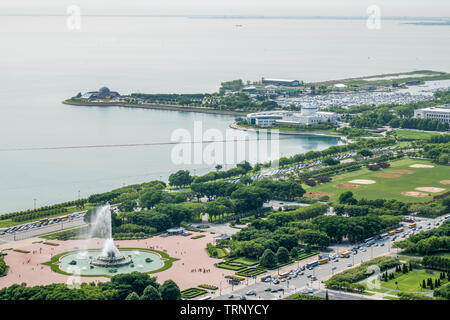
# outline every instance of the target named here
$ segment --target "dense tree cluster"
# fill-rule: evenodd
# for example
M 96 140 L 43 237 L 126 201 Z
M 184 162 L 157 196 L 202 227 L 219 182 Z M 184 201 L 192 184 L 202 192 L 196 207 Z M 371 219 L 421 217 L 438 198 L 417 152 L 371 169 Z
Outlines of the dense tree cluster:
M 424 256 L 422 260 L 422 265 L 428 267 L 436 269 L 446 270 L 450 270 L 450 258 L 442 256 Z
M 400 248 L 405 249 L 406 252 L 423 254 L 427 255 L 442 251 L 450 251 L 450 221 L 445 221 L 440 227 L 412 235 L 406 240 L 393 243 L 394 245 Z
M 0 255 L 0 276 L 2 276 L 6 275 L 8 268 L 8 267 L 5 262 L 4 259 L 3 255 Z
M 383 199 L 368 200 L 364 198 L 357 200 L 353 197 L 353 193 L 351 191 L 347 191 L 340 194 L 339 199 L 339 204 L 335 204 L 334 207 L 336 214 L 340 216 L 344 215 L 351 216 L 365 216 L 369 214 L 376 215 L 403 215 L 408 214 L 409 210 L 409 205 L 400 201 L 393 199 L 389 200 Z
M 157 283 L 155 277 L 149 277 L 147 274 L 136 272 L 128 274 L 122 274 L 113 276 L 109 282 L 101 283 L 82 283 L 79 289 L 74 288 L 70 288 L 65 284 L 55 284 L 29 287 L 24 283 L 19 285 L 15 284 L 0 290 L 0 300 L 126 300 L 124 299 L 132 300 L 136 298 L 142 300 L 181 300 L 181 295 L 180 290 L 174 281 L 168 280 L 161 285 Z
M 240 163 L 234 168 L 230 169 L 226 171 L 216 171 L 210 172 L 202 176 L 195 177 L 193 182 L 196 183 L 204 182 L 222 179 L 243 175 L 247 173 L 251 170 L 252 170 L 252 166 L 246 161 L 245 161 L 241 163 Z

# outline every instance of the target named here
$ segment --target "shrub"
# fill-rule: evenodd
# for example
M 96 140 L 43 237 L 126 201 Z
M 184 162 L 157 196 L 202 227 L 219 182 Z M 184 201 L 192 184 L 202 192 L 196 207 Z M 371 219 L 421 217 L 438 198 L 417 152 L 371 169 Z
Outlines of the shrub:
M 207 293 L 207 290 L 198 288 L 190 288 L 182 291 L 181 292 L 181 297 L 184 299 L 191 299 L 201 295 Z
M 212 290 L 218 290 L 218 287 L 213 285 L 202 284 L 198 286 L 200 288 Z

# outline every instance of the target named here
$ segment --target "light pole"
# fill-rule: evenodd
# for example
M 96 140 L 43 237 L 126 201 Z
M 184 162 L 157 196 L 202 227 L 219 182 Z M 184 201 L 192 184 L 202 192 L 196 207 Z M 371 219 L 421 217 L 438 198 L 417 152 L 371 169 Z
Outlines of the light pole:
M 78 190 L 78 200 L 80 200 L 81 199 L 80 194 L 80 190 Z
M 36 198 L 32 199 L 34 200 L 34 210 L 36 210 L 36 203 L 37 199 Z

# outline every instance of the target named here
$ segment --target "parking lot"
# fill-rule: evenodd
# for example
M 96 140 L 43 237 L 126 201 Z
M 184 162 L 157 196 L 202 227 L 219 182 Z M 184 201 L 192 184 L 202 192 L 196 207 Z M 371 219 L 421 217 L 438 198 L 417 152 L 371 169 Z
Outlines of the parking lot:
M 50 218 L 11 227 L 4 229 L 0 231 L 0 241 L 7 242 L 25 239 L 49 233 L 84 225 L 85 223 L 83 219 L 84 214 L 78 213 L 74 213 L 69 215 L 61 217 Z

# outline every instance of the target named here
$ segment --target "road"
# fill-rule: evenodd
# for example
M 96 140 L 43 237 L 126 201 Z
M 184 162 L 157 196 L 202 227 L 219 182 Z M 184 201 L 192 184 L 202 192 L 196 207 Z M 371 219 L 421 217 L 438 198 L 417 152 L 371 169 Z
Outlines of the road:
M 64 222 L 55 223 L 51 225 L 44 226 L 37 228 L 35 228 L 20 232 L 16 232 L 13 234 L 7 234 L 0 236 L 0 243 L 5 243 L 34 237 L 54 232 L 68 229 L 80 226 L 87 225 L 83 220 L 83 216 L 78 218 Z
M 248 300 L 252 300 L 265 299 L 270 300 L 281 299 L 284 297 L 297 292 L 303 292 L 308 289 L 312 289 L 314 294 L 324 296 L 325 285 L 322 283 L 327 280 L 334 274 L 356 266 L 364 262 L 380 256 L 390 255 L 394 256 L 398 254 L 398 249 L 392 247 L 393 241 L 391 236 L 383 240 L 379 240 L 375 246 L 361 248 L 357 254 L 353 254 L 348 258 L 339 258 L 328 263 L 318 266 L 311 270 L 305 269 L 304 274 L 289 280 L 281 279 L 281 283 L 275 286 L 272 282 L 266 283 L 260 281 L 261 276 L 244 281 L 244 284 L 238 286 L 223 289 L 221 292 L 212 294 L 212 298 L 218 300 L 236 300 L 243 296 Z M 317 259 L 317 256 L 309 258 L 274 271 L 270 271 L 262 275 L 270 274 L 276 278 L 278 274 L 293 270 Z M 444 218 L 441 217 L 434 219 L 419 218 L 417 222 L 417 228 L 422 227 L 422 229 L 415 232 L 426 231 L 428 227 L 433 228 L 437 227 L 435 224 Z M 330 299 L 350 299 L 348 294 L 342 293 L 335 291 L 332 298 L 329 293 Z M 283 288 L 284 292 L 271 293 L 264 291 L 269 288 L 274 289 L 279 288 Z M 395 241 L 402 240 L 401 235 L 407 231 L 409 223 L 403 223 L 404 231 Z M 350 295 L 355 299 L 377 299 L 369 296 L 358 296 Z M 255 291 L 257 295 L 245 295 L 250 291 Z M 349 247 L 339 247 L 339 253 L 345 250 Z M 314 276 L 319 280 L 313 281 L 307 276 Z M 231 294 L 235 297 L 229 298 Z

